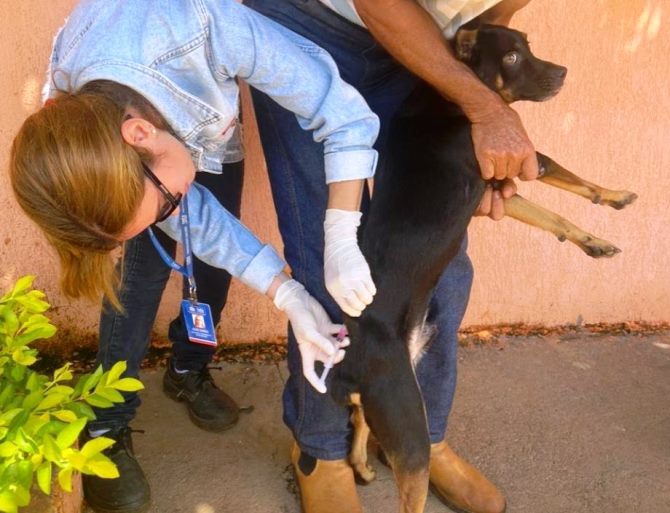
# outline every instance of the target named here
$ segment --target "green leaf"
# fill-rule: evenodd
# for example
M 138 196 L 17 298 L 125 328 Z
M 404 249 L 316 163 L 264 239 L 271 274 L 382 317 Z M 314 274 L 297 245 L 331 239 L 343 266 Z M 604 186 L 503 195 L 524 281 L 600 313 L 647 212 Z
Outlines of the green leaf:
M 58 369 L 54 372 L 54 377 L 53 382 L 56 383 L 60 381 L 67 381 L 73 379 L 73 375 L 70 369 L 71 364 L 68 362 L 62 367 Z
M 59 420 L 67 423 L 71 423 L 77 420 L 78 418 L 76 414 L 72 410 L 63 409 L 55 412 L 51 412 L 51 415 L 55 417 Z
M 15 394 L 4 407 L 5 410 L 9 411 L 16 408 L 19 408 L 21 405 L 23 397 L 19 394 Z
M 86 443 L 81 450 L 81 453 L 88 458 L 90 458 L 96 455 L 114 444 L 115 440 L 102 436 L 91 439 Z
M 30 412 L 25 410 L 20 410 L 17 415 L 13 417 L 9 425 L 9 429 L 10 433 L 16 430 L 25 424 L 30 417 Z
M 61 462 L 62 458 L 60 449 L 51 435 L 45 434 L 43 438 L 44 445 L 41 448 L 41 452 L 47 460 L 57 463 L 57 464 Z
M 28 313 L 28 318 L 22 324 L 23 329 L 27 329 L 29 327 L 40 324 L 49 324 L 51 319 L 41 314 L 32 313 Z
M 89 460 L 86 466 L 87 473 L 91 473 L 103 478 L 110 479 L 119 478 L 119 473 L 117 467 L 110 459 L 102 454 L 98 454 Z
M 4 462 L 0 468 L 2 471 L 0 474 L 0 483 L 5 484 L 11 485 L 16 483 L 18 479 L 17 472 L 17 463 L 14 461 L 0 460 Z
M 5 412 L 0 415 L 0 425 L 6 425 L 10 424 L 14 417 L 23 411 L 21 408 L 14 408 L 16 409 L 9 410 Z
M 33 466 L 33 468 L 37 468 L 44 460 L 43 455 L 38 452 L 32 455 L 31 454 L 30 460 Z
M 87 464 L 87 458 L 82 454 L 78 451 L 69 448 L 64 456 L 73 468 L 81 472 L 84 471 Z
M 27 275 L 18 279 L 13 289 L 10 294 L 10 298 L 15 298 L 32 286 L 33 280 L 34 282 L 35 276 L 33 275 Z
M 40 313 L 46 311 L 50 307 L 49 303 L 43 300 L 44 294 L 38 291 L 32 291 L 27 294 L 16 299 L 17 302 L 26 308 L 33 313 Z
M 37 469 L 36 473 L 37 481 L 39 487 L 45 495 L 50 495 L 51 491 L 52 469 L 52 464 L 48 461 L 44 461 Z
M 72 387 L 64 385 L 58 385 L 54 386 L 48 390 L 47 395 L 50 395 L 55 393 L 62 394 L 67 397 L 69 398 L 74 391 Z
M 49 305 L 47 302 L 35 297 L 32 297 L 28 294 L 22 296 L 15 299 L 16 303 L 22 307 L 25 312 L 29 312 L 31 314 L 39 314 L 48 310 Z
M 6 310 L 3 315 L 4 319 L 3 323 L 4 332 L 10 335 L 14 335 L 19 326 L 19 322 L 17 316 L 13 310 Z
M 114 403 L 121 403 L 125 400 L 121 393 L 113 388 L 108 387 L 104 387 L 96 391 L 96 395 L 100 396 Z
M 14 384 L 6 382 L 2 384 L 2 390 L 0 393 L 0 410 L 4 409 L 5 406 L 14 395 L 16 388 Z
M 56 439 L 56 443 L 60 449 L 64 449 L 72 446 L 77 439 L 87 422 L 87 419 L 78 419 L 65 427 L 58 435 Z
M 44 397 L 42 391 L 38 389 L 38 390 L 32 392 L 25 397 L 22 403 L 22 408 L 26 410 L 32 410 L 38 406 L 42 401 Z
M 68 492 L 72 492 L 72 477 L 73 469 L 70 465 L 60 471 L 58 474 L 58 482 L 62 489 Z
M 127 367 L 127 363 L 124 361 L 120 361 L 115 363 L 108 373 L 107 379 L 107 383 L 109 384 L 113 383 L 119 379 L 122 374 L 126 371 Z
M 85 401 L 92 406 L 100 408 L 107 408 L 113 406 L 114 403 L 108 400 L 98 394 L 94 394 L 85 398 Z
M 21 478 L 20 483 L 15 486 L 14 491 L 17 506 L 24 507 L 29 505 L 31 500 L 30 489 L 32 486 L 32 479 L 33 473 L 31 467 L 27 475 Z M 30 466 L 30 462 L 26 462 L 29 466 Z
M 24 487 L 20 485 L 16 485 L 14 492 L 17 506 L 22 507 L 29 505 L 30 501 L 30 492 Z
M 82 394 L 90 392 L 98 383 L 103 374 L 103 368 L 100 364 L 93 374 L 89 375 L 83 385 Z
M 8 459 L 15 455 L 18 451 L 17 446 L 13 442 L 9 441 L 4 441 L 6 442 L 0 443 L 0 458 Z
M 10 374 L 11 378 L 16 382 L 19 382 L 24 378 L 26 370 L 27 370 L 26 367 L 20 365 L 16 365 L 11 369 Z
M 36 390 L 44 383 L 43 376 L 35 372 L 30 373 L 30 374 L 25 386 L 25 387 L 29 392 L 33 392 Z
M 12 357 L 15 362 L 20 365 L 26 366 L 26 367 L 31 365 L 38 359 L 33 355 L 37 354 L 35 350 L 26 350 L 19 348 L 12 353 Z
M 39 434 L 43 426 L 49 421 L 50 417 L 48 413 L 47 414 L 35 415 L 31 415 L 23 427 L 26 433 L 27 433 L 34 437 L 40 438 Z
M 58 405 L 59 405 L 66 401 L 69 398 L 65 395 L 57 393 L 46 395 L 36 408 L 36 411 L 43 411 L 51 409 Z
M 46 298 L 46 294 L 42 291 L 38 289 L 35 289 L 30 291 L 27 295 L 38 299 L 42 299 Z
M 17 513 L 18 508 L 14 494 L 7 490 L 0 494 L 0 511 L 7 513 Z
M 31 436 L 27 434 L 25 430 L 21 428 L 19 428 L 16 434 L 14 441 L 18 448 L 25 453 L 33 453 L 38 451 L 39 449 L 35 441 Z
M 71 402 L 66 405 L 66 409 L 73 411 L 79 418 L 84 417 L 90 420 L 95 420 L 96 416 L 91 407 L 84 403 L 80 402 Z
M 138 391 L 144 389 L 144 385 L 138 379 L 132 378 L 123 378 L 108 386 L 110 386 L 118 390 L 129 392 L 133 392 Z
M 18 479 L 21 486 L 26 490 L 30 488 L 32 484 L 33 472 L 32 463 L 28 460 L 23 460 L 18 463 Z
M 57 332 L 57 328 L 50 324 L 45 325 L 39 325 L 31 328 L 25 332 L 15 337 L 15 344 L 26 345 L 36 340 L 41 339 L 47 339 L 53 336 Z
M 64 423 L 60 421 L 52 419 L 50 414 L 48 412 L 41 415 L 39 419 L 43 421 L 39 426 L 34 432 L 34 436 L 38 439 L 42 439 L 47 433 L 53 436 L 57 435 L 64 427 Z

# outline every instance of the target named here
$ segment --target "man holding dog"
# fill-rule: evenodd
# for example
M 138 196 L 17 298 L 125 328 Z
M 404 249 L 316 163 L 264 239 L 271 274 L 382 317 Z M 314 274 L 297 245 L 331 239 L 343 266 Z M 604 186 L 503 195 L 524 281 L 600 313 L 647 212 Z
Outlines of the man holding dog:
M 382 123 L 376 148 L 383 153 L 387 124 L 420 77 L 461 107 L 471 121 L 473 142 L 483 178 L 504 180 L 499 191 L 488 187 L 478 213 L 497 220 L 504 216 L 503 198 L 515 194 L 514 178 L 534 180 L 538 172 L 535 152 L 517 114 L 452 55 L 447 39 L 454 35 L 459 26 L 478 16 L 485 23 L 504 24 L 530 0 L 245 0 L 245 4 L 323 47 L 333 57 L 343 78 L 359 90 Z M 335 320 L 340 318 L 340 308 L 350 315 L 359 315 L 366 305 L 357 305 L 358 313 L 332 299 L 324 272 L 323 218 L 328 235 L 327 198 L 323 166 L 319 160 L 320 146 L 302 132 L 296 118 L 260 93 L 254 92 L 254 103 L 285 248 L 285 256 L 294 274 Z M 415 371 L 425 403 L 431 442 L 430 479 L 434 489 L 449 506 L 472 513 L 499 513 L 505 509 L 505 497 L 481 473 L 451 451 L 444 438 L 456 382 L 457 331 L 467 306 L 472 279 L 472 267 L 464 245 L 452 261 L 436 288 L 428 321 L 438 327 L 438 335 Z M 309 385 L 301 373 L 299 352 L 293 334 L 289 332 L 289 378 L 284 393 L 284 419 L 296 439 L 292 457 L 305 513 L 355 513 L 361 511 L 352 470 L 347 461 L 351 438 L 348 410 L 334 403 L 327 394 L 320 394 Z M 369 277 L 368 268 L 360 268 L 361 283 Z

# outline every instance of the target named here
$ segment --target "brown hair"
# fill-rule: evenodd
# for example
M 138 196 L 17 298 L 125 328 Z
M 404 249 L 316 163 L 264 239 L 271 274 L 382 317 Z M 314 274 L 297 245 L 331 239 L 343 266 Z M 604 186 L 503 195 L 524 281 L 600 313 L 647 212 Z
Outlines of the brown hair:
M 61 267 L 61 287 L 67 296 L 97 299 L 101 292 L 115 308 L 122 309 L 116 293 L 121 279 L 115 271 L 111 251 L 119 246 L 118 236 L 134 217 L 144 195 L 144 177 L 140 161 L 150 161 L 151 157 L 126 144 L 121 135 L 121 126 L 128 107 L 133 107 L 158 128 L 167 129 L 165 121 L 150 103 L 134 90 L 112 81 L 93 81 L 75 93 L 61 93 L 57 98 L 29 117 L 23 124 L 13 142 L 10 158 L 10 176 L 13 189 L 19 204 L 32 220 L 38 224 L 59 255 Z

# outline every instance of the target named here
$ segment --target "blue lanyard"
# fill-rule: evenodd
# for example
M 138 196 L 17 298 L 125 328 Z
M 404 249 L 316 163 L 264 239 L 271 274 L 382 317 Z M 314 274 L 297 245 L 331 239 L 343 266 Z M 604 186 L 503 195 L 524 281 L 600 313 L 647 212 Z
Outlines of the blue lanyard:
M 188 206 L 187 195 L 184 195 L 181 201 L 179 215 L 185 262 L 183 266 L 178 265 L 161 245 L 150 226 L 148 230 L 153 245 L 165 263 L 173 269 L 181 273 L 187 278 L 189 286 L 189 299 L 193 302 L 197 301 L 196 291 L 197 291 L 193 268 L 193 259 L 191 247 L 190 232 L 190 227 L 188 215 Z

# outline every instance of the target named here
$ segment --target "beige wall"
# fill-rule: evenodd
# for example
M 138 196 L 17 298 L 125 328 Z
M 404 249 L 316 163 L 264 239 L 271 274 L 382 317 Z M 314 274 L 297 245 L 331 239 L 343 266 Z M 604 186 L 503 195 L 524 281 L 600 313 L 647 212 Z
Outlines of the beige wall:
M 536 55 L 567 65 L 569 72 L 564 89 L 558 97 L 545 104 L 517 106 L 537 148 L 591 181 L 616 188 L 628 188 L 640 194 L 638 203 L 619 213 L 538 184 L 522 184 L 521 193 L 565 215 L 589 231 L 616 243 L 624 252 L 611 260 L 592 260 L 567 243 L 559 244 L 553 237 L 510 220 L 495 223 L 480 219 L 474 221 L 470 231 L 472 256 L 477 272 L 466 324 L 521 322 L 551 325 L 574 322 L 580 314 L 586 322 L 613 322 L 629 320 L 670 321 L 670 250 L 667 201 L 670 184 L 670 104 L 668 54 L 670 47 L 670 5 L 664 0 L 598 0 L 593 2 L 536 0 L 515 19 L 515 25 L 528 33 Z M 10 142 L 21 121 L 39 105 L 39 95 L 52 37 L 75 0 L 23 0 L 3 9 L 0 19 L 2 33 L 0 87 L 0 165 L 6 170 Z M 57 270 L 53 255 L 35 228 L 16 207 L 6 179 L 0 182 L 0 291 L 23 273 L 38 274 L 37 285 L 45 290 L 55 308 L 51 315 L 62 328 L 89 335 L 95 332 L 98 313 L 96 305 L 68 301 L 57 292 Z M 223 338 L 232 342 L 270 339 L 283 334 L 284 320 L 272 310 L 270 302 L 237 284 L 232 290 L 230 304 L 222 326 Z M 279 245 L 262 160 L 253 129 L 247 129 L 250 149 L 243 210 L 245 222 L 261 236 Z M 161 337 L 172 314 L 176 312 L 179 285 L 175 276 L 167 290 L 155 330 Z

